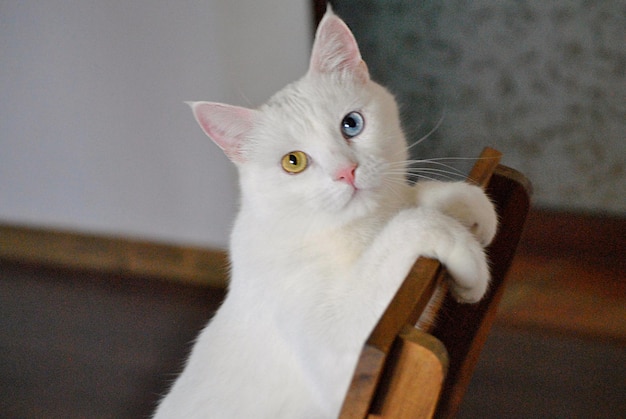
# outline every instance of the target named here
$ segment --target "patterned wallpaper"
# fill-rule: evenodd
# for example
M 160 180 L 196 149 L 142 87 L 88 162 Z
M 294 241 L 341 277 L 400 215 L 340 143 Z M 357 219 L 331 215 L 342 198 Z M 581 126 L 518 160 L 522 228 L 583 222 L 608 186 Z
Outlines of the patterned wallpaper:
M 374 78 L 388 87 L 399 98 L 406 132 L 414 141 L 430 131 L 443 116 L 442 124 L 433 135 L 414 148 L 415 157 L 476 156 L 485 145 L 492 145 L 505 153 L 504 163 L 525 173 L 534 182 L 536 206 L 626 214 L 626 3 L 622 0 L 523 0 L 483 1 L 448 0 L 432 1 L 404 0 L 335 0 L 334 9 L 353 29 Z M 465 170 L 472 164 L 458 161 L 454 165 Z

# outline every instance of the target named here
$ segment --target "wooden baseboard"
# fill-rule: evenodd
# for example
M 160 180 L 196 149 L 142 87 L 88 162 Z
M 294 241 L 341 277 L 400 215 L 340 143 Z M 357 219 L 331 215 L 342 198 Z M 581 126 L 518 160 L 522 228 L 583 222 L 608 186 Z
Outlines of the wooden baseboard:
M 620 216 L 613 214 L 587 214 L 540 209 L 531 211 L 527 220 L 525 230 L 518 249 L 519 254 L 530 257 L 567 258 L 582 264 L 594 264 L 621 271 L 626 273 L 626 216 Z
M 509 274 L 509 278 L 497 318 L 498 325 L 588 336 L 626 342 L 626 233 L 626 217 L 589 215 L 534 209 L 529 217 L 524 235 Z M 72 269 L 92 270 L 113 274 L 151 277 L 213 287 L 225 287 L 227 280 L 227 257 L 225 251 L 161 244 L 142 241 L 0 224 L 0 260 L 53 266 Z
M 53 266 L 70 269 L 92 270 L 112 274 L 153 277 L 215 287 L 225 287 L 227 275 L 227 257 L 224 251 L 172 245 L 114 237 L 108 237 L 72 232 L 3 224 L 0 224 L 0 260 Z
M 613 215 L 590 215 L 542 210 L 531 211 L 515 258 L 509 273 L 507 286 L 497 314 L 497 323 L 502 326 L 542 331 L 612 341 L 622 344 L 626 343 L 626 218 Z

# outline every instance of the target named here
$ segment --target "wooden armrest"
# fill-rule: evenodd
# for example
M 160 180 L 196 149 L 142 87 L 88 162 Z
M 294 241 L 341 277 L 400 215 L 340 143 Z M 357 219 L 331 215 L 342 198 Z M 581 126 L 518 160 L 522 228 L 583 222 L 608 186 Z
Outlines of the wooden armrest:
M 436 287 L 443 281 L 444 272 L 440 263 L 436 260 L 425 258 L 419 258 L 402 284 L 364 346 L 340 414 L 340 419 L 362 419 L 366 417 L 385 366 L 385 362 L 397 337 L 407 324 L 413 326 L 426 306 Z
M 390 362 L 386 366 L 376 397 L 373 403 L 369 417 L 375 417 L 399 419 L 420 418 L 431 417 L 434 413 L 441 391 L 448 367 L 448 354 L 443 344 L 438 339 L 427 333 L 407 325 L 402 329 L 395 343 L 389 358 Z

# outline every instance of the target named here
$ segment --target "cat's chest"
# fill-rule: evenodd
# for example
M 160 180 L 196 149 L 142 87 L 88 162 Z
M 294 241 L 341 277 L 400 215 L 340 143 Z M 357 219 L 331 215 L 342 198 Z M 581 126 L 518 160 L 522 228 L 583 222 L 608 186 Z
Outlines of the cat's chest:
M 306 258 L 309 257 L 313 258 L 321 265 L 327 265 L 332 269 L 349 268 L 358 263 L 364 251 L 372 241 L 373 231 L 366 229 L 357 230 L 345 229 L 336 230 L 325 232 L 314 235 L 307 240 L 302 257 Z
M 381 224 L 379 220 L 368 220 L 357 224 L 353 224 L 337 228 L 315 229 L 282 228 L 265 223 L 255 223 L 241 226 L 240 233 L 234 236 L 231 251 L 235 257 L 232 263 L 246 265 L 260 274 L 288 276 L 308 276 L 329 277 L 348 274 L 359 261 L 365 249 L 370 245 L 379 229 Z

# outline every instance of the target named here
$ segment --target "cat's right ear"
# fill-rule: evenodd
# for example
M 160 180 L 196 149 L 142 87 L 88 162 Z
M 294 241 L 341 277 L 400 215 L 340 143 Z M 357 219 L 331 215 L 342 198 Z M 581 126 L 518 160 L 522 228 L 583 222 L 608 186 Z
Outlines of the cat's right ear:
M 241 163 L 245 161 L 245 157 L 243 151 L 245 147 L 245 143 L 253 126 L 256 115 L 256 111 L 246 108 L 218 103 L 208 102 L 185 102 L 191 107 L 194 117 L 206 135 L 214 141 L 224 152 L 229 159 L 235 163 Z
M 309 71 L 315 73 L 348 75 L 354 79 L 362 83 L 366 83 L 369 79 L 369 74 L 367 66 L 361 56 L 357 42 L 354 36 L 346 24 L 333 11 L 329 4 L 327 10 L 318 27 L 316 33 L 311 56 Z

